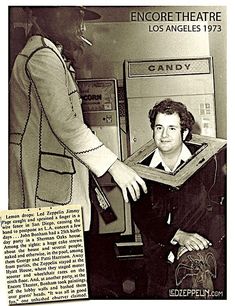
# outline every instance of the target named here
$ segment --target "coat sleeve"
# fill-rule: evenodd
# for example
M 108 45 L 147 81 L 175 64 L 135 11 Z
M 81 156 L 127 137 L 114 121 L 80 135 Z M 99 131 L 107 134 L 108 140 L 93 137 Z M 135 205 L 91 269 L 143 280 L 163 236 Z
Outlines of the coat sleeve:
M 26 67 L 26 72 L 31 81 L 36 92 L 38 102 L 42 108 L 52 131 L 58 139 L 60 143 L 66 147 L 72 154 L 89 168 L 93 172 L 98 176 L 103 175 L 116 160 L 117 156 L 107 148 L 100 141 L 84 123 L 81 108 L 79 105 L 80 111 L 76 113 L 70 99 L 70 94 L 76 94 L 78 103 L 80 98 L 74 83 L 74 90 L 68 88 L 68 81 L 70 76 L 65 64 L 61 57 L 52 48 L 42 48 L 33 53 L 27 62 Z

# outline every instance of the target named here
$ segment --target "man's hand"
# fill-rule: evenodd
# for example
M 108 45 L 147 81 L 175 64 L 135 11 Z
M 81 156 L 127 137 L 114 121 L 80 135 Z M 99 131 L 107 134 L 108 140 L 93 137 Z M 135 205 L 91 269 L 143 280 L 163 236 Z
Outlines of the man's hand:
M 127 193 L 127 189 L 129 191 L 133 200 L 136 201 L 140 196 L 140 185 L 141 187 L 146 194 L 147 192 L 147 188 L 145 183 L 143 179 L 139 177 L 137 173 L 129 167 L 117 159 L 114 164 L 108 170 L 117 184 L 118 184 L 122 191 L 123 197 L 125 202 L 129 202 Z
M 179 229 L 173 238 L 179 245 L 184 247 L 187 248 L 188 251 L 197 250 L 202 250 L 207 248 L 213 244 L 208 240 L 202 236 L 196 233 L 191 233 L 185 232 Z
M 189 250 L 185 247 L 183 246 L 180 246 L 177 253 L 177 260 L 185 253 Z

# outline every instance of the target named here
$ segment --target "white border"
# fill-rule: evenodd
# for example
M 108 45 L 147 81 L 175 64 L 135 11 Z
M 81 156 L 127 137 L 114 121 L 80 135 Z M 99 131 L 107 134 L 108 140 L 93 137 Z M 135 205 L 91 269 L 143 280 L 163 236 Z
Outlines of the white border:
M 235 112 L 234 107 L 235 103 L 234 94 L 234 59 L 235 55 L 234 48 L 234 39 L 235 19 L 234 0 L 221 1 L 206 0 L 182 1 L 178 0 L 172 1 L 158 1 L 121 0 L 112 2 L 112 5 L 125 6 L 129 5 L 134 6 L 178 6 L 182 5 L 189 6 L 227 6 L 228 19 L 227 20 L 228 30 L 227 34 L 228 48 L 228 84 L 227 82 L 228 102 L 227 108 L 228 110 L 228 150 L 228 211 L 227 215 L 228 233 L 228 251 L 227 255 L 228 261 L 228 281 L 227 285 L 228 293 L 228 301 L 200 301 L 200 303 L 206 303 L 206 305 L 211 305 L 215 303 L 230 305 L 234 305 L 234 299 L 235 295 L 233 286 L 234 280 L 234 251 L 232 238 L 234 234 L 233 226 L 235 217 L 234 210 L 235 202 L 233 192 L 235 179 L 234 178 L 234 162 L 235 150 L 234 138 L 235 128 L 233 123 L 235 119 Z M 86 5 L 97 6 L 102 5 L 107 6 L 111 6 L 110 1 L 77 1 L 61 1 L 57 0 L 53 1 L 43 0 L 34 2 L 26 1 L 5 1 L 1 3 L 0 16 L 1 46 L 0 50 L 1 66 L 1 101 L 0 120 L 1 142 L 0 169 L 1 177 L 0 200 L 0 209 L 7 209 L 8 177 L 8 172 L 7 168 L 8 158 L 8 71 L 8 5 Z M 87 306 L 95 304 L 105 305 L 125 303 L 125 300 L 93 300 L 91 301 L 80 301 L 60 303 L 36 304 L 40 306 L 44 305 L 49 306 L 54 305 L 58 306 L 69 305 L 80 305 L 86 303 Z M 174 306 L 185 304 L 188 305 L 192 303 L 188 301 L 147 300 L 147 303 L 160 305 L 174 303 Z M 142 305 L 143 301 L 139 300 L 131 301 L 127 300 L 128 304 L 137 305 Z M 0 298 L 4 293 L 0 283 Z M 5 306 L 2 302 L 1 298 L 1 305 Z

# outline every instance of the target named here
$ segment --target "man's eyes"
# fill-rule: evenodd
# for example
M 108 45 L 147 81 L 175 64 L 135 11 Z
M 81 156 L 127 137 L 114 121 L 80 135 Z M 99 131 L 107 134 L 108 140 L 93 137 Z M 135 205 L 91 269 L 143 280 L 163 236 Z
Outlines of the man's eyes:
M 163 130 L 163 127 L 161 126 L 155 126 L 155 128 L 158 132 L 159 131 Z M 170 127 L 168 128 L 170 131 L 174 131 L 178 129 L 175 127 Z

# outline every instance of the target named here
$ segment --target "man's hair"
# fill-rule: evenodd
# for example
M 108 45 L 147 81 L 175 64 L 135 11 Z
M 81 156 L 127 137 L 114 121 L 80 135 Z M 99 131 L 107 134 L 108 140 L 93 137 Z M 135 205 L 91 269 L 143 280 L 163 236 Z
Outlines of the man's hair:
M 195 120 L 191 112 L 188 111 L 186 106 L 183 103 L 174 101 L 172 99 L 168 98 L 156 104 L 155 105 L 149 112 L 149 117 L 151 125 L 151 128 L 154 130 L 155 123 L 156 117 L 158 113 L 161 113 L 169 115 L 176 113 L 179 115 L 182 135 L 187 128 L 189 132 L 185 140 L 191 140 L 192 136 L 192 129 L 195 122 Z

